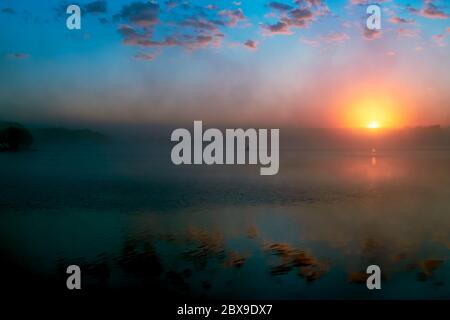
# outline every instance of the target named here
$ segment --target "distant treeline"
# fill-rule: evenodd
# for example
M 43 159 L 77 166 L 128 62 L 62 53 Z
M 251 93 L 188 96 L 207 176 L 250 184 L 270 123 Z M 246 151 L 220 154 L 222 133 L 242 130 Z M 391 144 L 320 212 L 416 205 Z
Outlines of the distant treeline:
M 103 143 L 108 141 L 108 138 L 100 133 L 88 129 L 78 130 L 72 130 L 64 128 L 50 128 L 28 129 L 19 123 L 7 122 L 0 122 L 0 151 L 16 151 L 30 148 L 33 144 L 38 145 L 50 144 L 83 143 Z
M 73 143 L 103 143 L 108 141 L 108 138 L 104 135 L 98 132 L 87 129 L 75 130 L 68 129 L 64 128 L 44 128 L 40 129 L 36 129 L 32 130 L 33 135 L 35 138 L 37 143 L 50 143 L 54 144 Z
M 17 151 L 21 149 L 26 149 L 32 146 L 34 140 L 32 135 L 30 131 L 20 125 L 16 124 L 12 124 L 6 126 L 2 128 L 0 126 L 0 151 Z

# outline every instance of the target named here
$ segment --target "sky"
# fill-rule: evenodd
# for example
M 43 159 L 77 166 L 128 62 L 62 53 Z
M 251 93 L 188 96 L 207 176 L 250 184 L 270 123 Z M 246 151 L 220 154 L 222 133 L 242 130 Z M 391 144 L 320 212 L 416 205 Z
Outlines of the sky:
M 289 126 L 308 127 L 362 127 L 375 122 L 385 127 L 397 127 L 439 124 L 450 126 L 450 2 L 443 0 L 369 1 L 380 5 L 382 11 L 380 32 L 365 29 L 367 1 L 363 0 L 231 1 L 196 0 L 130 1 L 64 1 L 0 0 L 0 120 L 21 122 L 29 124 L 74 125 L 99 124 L 188 124 L 201 119 L 209 125 L 247 125 L 275 127 Z M 82 9 L 81 30 L 68 30 L 66 26 L 68 4 L 78 4 Z

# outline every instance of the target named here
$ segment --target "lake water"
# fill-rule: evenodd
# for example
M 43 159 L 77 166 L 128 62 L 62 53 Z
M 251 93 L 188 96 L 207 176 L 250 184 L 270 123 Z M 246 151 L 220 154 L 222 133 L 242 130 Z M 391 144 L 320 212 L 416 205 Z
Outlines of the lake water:
M 175 166 L 170 163 L 170 149 L 144 146 L 109 146 L 47 147 L 32 152 L 0 153 L 0 256 L 6 285 L 19 287 L 42 286 L 56 290 L 65 288 L 65 268 L 70 264 L 79 264 L 82 270 L 84 289 L 105 288 L 135 288 L 184 297 L 298 299 L 337 299 L 450 298 L 450 150 L 370 150 L 345 149 L 325 150 L 280 150 L 280 173 L 276 176 L 259 176 L 259 166 Z M 380 265 L 383 275 L 382 290 L 368 291 L 365 284 L 365 268 L 371 264 Z

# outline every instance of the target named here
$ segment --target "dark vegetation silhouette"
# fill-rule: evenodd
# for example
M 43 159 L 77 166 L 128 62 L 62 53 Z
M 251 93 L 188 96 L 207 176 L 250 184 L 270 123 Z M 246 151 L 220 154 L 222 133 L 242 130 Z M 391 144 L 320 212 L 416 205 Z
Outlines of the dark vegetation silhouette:
M 31 133 L 25 128 L 17 126 L 11 126 L 4 129 L 0 129 L 0 151 L 17 151 L 30 148 L 33 143 L 33 137 Z

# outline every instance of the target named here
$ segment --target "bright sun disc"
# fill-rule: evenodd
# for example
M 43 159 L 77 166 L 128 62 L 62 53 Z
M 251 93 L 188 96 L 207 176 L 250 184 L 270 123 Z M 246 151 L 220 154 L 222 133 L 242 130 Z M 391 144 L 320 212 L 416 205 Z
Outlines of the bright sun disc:
M 380 127 L 380 124 L 376 121 L 371 121 L 367 126 L 367 128 L 372 129 L 376 129 Z
M 342 116 L 341 120 L 342 126 L 350 128 L 362 128 L 376 130 L 384 129 L 388 128 L 401 127 L 405 125 L 408 114 L 405 114 L 401 107 L 403 103 L 401 99 L 400 94 L 396 95 L 392 94 L 381 89 L 377 89 L 375 93 L 370 92 L 367 90 L 361 90 L 360 92 L 346 93 L 349 95 L 341 100 L 343 101 L 339 103 L 342 109 Z

